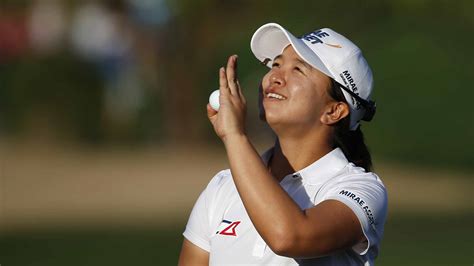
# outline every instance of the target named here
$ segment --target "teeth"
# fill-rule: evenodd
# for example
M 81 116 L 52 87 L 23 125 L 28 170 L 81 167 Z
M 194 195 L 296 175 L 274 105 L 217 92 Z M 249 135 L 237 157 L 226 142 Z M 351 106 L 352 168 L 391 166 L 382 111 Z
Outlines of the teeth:
M 275 93 L 268 93 L 267 96 L 269 98 L 274 98 L 282 100 L 284 100 L 287 98 L 283 96 Z

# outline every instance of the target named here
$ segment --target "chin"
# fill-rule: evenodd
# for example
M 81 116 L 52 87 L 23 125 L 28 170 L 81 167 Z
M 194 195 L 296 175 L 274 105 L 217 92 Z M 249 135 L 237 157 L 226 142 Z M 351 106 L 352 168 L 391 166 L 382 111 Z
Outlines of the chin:
M 279 127 L 284 124 L 285 124 L 284 121 L 281 116 L 277 116 L 276 114 L 266 113 L 265 112 L 265 116 L 263 118 L 264 121 L 273 129 L 277 128 L 275 127 Z
M 266 106 L 264 105 L 259 115 L 263 115 L 263 120 L 267 122 L 269 125 L 276 124 L 274 125 L 285 123 L 286 120 L 291 119 L 291 115 L 289 118 L 288 111 L 287 109 L 286 111 L 280 106 Z M 286 121 L 289 122 L 291 121 Z
M 264 120 L 274 131 L 285 130 L 285 131 L 292 128 L 294 129 L 298 128 L 311 127 L 317 122 L 315 117 L 313 117 L 309 114 L 296 114 L 290 115 L 287 113 L 273 110 L 277 112 L 271 112 L 270 110 L 266 110 Z

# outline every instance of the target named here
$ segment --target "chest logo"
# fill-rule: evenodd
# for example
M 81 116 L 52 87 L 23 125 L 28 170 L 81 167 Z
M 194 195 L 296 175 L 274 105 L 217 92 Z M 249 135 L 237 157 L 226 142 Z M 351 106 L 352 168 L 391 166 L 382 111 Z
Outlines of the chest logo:
M 220 229 L 215 233 L 217 234 L 231 236 L 237 236 L 236 231 L 236 227 L 242 222 L 240 221 L 234 221 L 234 222 L 226 220 L 222 220 L 222 221 L 218 229 Z

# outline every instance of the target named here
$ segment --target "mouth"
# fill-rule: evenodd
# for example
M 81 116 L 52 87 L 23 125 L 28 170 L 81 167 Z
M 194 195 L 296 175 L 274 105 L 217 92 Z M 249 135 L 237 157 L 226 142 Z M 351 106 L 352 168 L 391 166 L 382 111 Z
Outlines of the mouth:
M 284 96 L 276 93 L 271 92 L 273 93 L 268 93 L 266 94 L 266 98 L 268 98 L 280 100 L 284 100 L 288 99 Z

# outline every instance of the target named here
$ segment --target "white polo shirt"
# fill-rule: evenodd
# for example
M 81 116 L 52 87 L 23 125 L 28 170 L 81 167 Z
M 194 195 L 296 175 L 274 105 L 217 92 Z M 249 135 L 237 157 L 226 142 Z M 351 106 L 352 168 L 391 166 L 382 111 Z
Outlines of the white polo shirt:
M 323 265 L 339 266 L 344 265 L 373 265 L 378 252 L 383 233 L 387 209 L 387 195 L 386 190 L 382 182 L 376 174 L 365 172 L 363 168 L 357 167 L 348 161 L 341 149 L 337 148 L 305 168 L 292 174 L 285 176 L 280 183 L 285 190 L 302 209 L 308 209 L 325 200 L 333 199 L 344 203 L 355 213 L 358 218 L 367 241 L 355 244 L 352 248 L 323 257 L 307 259 L 290 258 L 277 255 L 267 246 L 254 227 L 245 209 L 234 183 L 229 169 L 221 171 L 212 179 L 195 204 L 183 235 L 191 242 L 210 253 L 210 265 Z M 271 149 L 262 156 L 263 161 L 267 163 L 273 150 Z M 262 198 L 261 200 L 272 204 L 271 200 Z

